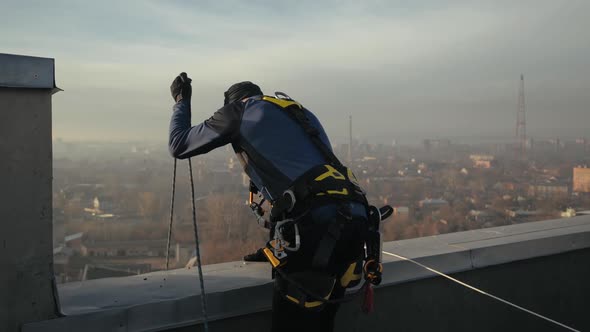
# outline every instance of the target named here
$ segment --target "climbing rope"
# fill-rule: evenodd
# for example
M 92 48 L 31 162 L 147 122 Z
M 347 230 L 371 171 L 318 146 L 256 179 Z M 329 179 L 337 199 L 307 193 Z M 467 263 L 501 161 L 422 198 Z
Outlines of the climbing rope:
M 200 284 L 201 296 L 201 300 L 202 310 L 204 322 L 204 331 L 208 332 L 208 321 L 206 304 L 204 284 L 204 280 L 202 270 L 202 264 L 200 254 L 200 248 L 199 243 L 198 230 L 196 218 L 196 206 L 194 188 L 194 183 L 193 176 L 191 159 L 189 157 L 188 161 L 190 178 L 191 191 L 192 213 L 194 230 L 195 242 L 196 254 L 198 270 Z
M 167 241 L 166 261 L 166 265 L 165 269 L 168 270 L 169 268 L 169 257 L 171 240 L 172 230 L 173 216 L 175 196 L 176 175 L 177 165 L 177 160 L 175 157 L 174 160 L 173 173 L 172 188 L 171 201 L 170 216 Z M 178 252 L 176 252 L 176 256 L 178 257 Z
M 486 292 L 452 277 L 444 273 L 432 268 L 422 264 L 412 259 L 393 253 L 385 251 L 382 251 L 382 253 L 403 260 L 410 262 L 456 283 L 469 289 L 503 303 L 547 321 L 574 332 L 582 332 L 569 326 L 549 318 L 533 311 L 517 305 L 506 300 Z
M 195 248 L 198 271 L 200 285 L 201 303 L 203 319 L 204 331 L 208 332 L 208 321 L 206 301 L 206 295 L 204 286 L 204 282 L 200 252 L 198 229 L 196 217 L 196 207 L 192 166 L 191 160 L 189 157 L 188 164 L 190 181 L 192 209 L 192 217 L 194 232 L 195 244 Z M 170 219 L 168 232 L 168 236 L 166 258 L 166 271 L 169 267 L 169 257 L 172 228 L 174 204 L 175 200 L 175 189 L 177 165 L 177 160 L 175 157 L 174 161 L 174 165 L 172 187 Z

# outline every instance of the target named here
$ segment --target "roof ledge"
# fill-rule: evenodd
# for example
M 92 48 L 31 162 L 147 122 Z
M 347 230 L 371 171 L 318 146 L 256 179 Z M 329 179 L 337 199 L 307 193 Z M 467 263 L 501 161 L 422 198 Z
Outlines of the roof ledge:
M 138 276 L 102 279 L 59 285 L 62 307 L 66 317 L 28 324 L 23 327 L 24 332 L 77 330 L 90 331 L 158 331 L 197 324 L 202 320 L 198 279 L 196 269 L 181 269 L 169 271 L 156 272 Z M 554 255 L 590 247 L 590 215 L 572 218 L 535 222 L 384 243 L 383 249 L 420 262 L 447 274 L 460 272 L 539 257 Z M 270 310 L 272 284 L 268 263 L 255 263 L 231 262 L 204 266 L 205 283 L 210 320 L 213 321 Z M 433 277 L 435 274 L 403 260 L 384 255 L 384 271 L 382 287 Z

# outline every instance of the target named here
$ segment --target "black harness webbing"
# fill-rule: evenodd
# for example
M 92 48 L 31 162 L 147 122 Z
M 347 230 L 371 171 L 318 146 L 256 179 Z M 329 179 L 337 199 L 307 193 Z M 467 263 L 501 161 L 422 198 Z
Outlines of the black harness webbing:
M 287 114 L 297 123 L 301 126 L 308 135 L 313 143 L 318 149 L 322 154 L 327 161 L 332 165 L 338 167 L 344 167 L 328 146 L 320 139 L 319 134 L 319 130 L 311 125 L 309 118 L 307 118 L 301 105 L 297 104 L 293 104 L 285 108 Z
M 304 295 L 308 298 L 314 301 L 318 301 L 324 304 L 339 304 L 351 301 L 351 300 L 355 299 L 358 294 L 366 288 L 371 286 L 368 280 L 365 280 L 361 286 L 357 289 L 349 293 L 346 293 L 344 297 L 335 299 L 327 299 L 312 291 L 308 288 L 303 285 L 292 278 L 285 272 L 280 267 L 276 267 L 275 270 L 284 280 L 291 284 L 295 287 Z
M 312 259 L 312 267 L 322 269 L 328 266 L 334 250 L 341 236 L 341 221 L 333 221 L 328 228 L 327 232 L 323 235 L 321 240 Z

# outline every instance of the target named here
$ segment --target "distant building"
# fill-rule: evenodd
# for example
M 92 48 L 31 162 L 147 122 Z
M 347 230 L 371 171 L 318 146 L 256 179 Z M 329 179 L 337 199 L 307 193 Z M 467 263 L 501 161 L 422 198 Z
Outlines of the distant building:
M 115 205 L 114 203 L 115 199 L 109 196 L 103 196 L 99 199 L 96 195 L 92 200 L 92 208 L 84 208 L 84 211 L 90 216 L 94 216 L 98 215 L 103 214 L 107 211 L 112 211 Z
M 434 210 L 448 205 L 447 201 L 443 199 L 424 199 L 419 202 L 419 206 L 421 209 L 430 210 Z
M 116 199 L 110 195 L 101 195 L 101 198 L 95 197 L 96 202 L 93 201 L 93 204 L 99 204 L 96 207 L 104 213 L 106 211 L 113 211 L 115 208 L 115 203 Z
M 487 222 L 492 221 L 496 218 L 496 214 L 494 212 L 485 210 L 484 211 L 480 210 L 471 210 L 468 214 L 467 219 L 472 221 L 483 222 Z
M 497 190 L 506 191 L 512 191 L 516 190 L 516 184 L 512 182 L 496 182 L 498 183 L 494 184 L 493 189 Z
M 165 240 L 138 240 L 134 241 L 95 241 L 82 244 L 82 255 L 91 257 L 95 256 L 102 257 L 127 257 L 132 256 L 155 257 L 164 257 L 166 249 L 167 241 Z
M 529 196 L 532 196 L 542 198 L 550 198 L 562 196 L 567 196 L 569 193 L 569 187 L 564 184 L 556 184 L 534 184 L 529 186 L 528 192 Z
M 426 150 L 429 151 L 432 149 L 450 148 L 451 144 L 450 140 L 446 139 L 427 139 L 423 141 L 423 145 Z
M 575 167 L 573 170 L 573 191 L 576 192 L 586 193 L 590 193 L 590 168 L 586 167 Z
M 535 217 L 540 215 L 541 213 L 540 211 L 536 211 L 518 210 L 506 210 L 505 212 L 507 216 L 511 217 L 512 218 L 522 218 Z
M 474 167 L 479 168 L 483 168 L 488 169 L 492 167 L 494 159 L 495 159 L 494 156 L 490 155 L 470 155 L 470 159 L 472 160 L 473 164 Z

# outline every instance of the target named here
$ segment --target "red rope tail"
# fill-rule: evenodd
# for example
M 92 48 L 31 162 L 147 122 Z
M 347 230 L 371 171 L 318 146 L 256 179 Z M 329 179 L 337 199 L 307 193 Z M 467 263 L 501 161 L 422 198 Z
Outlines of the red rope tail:
M 363 313 L 368 314 L 372 313 L 374 310 L 374 292 L 372 284 L 368 283 L 366 288 L 365 286 L 365 288 L 363 298 L 362 309 Z

